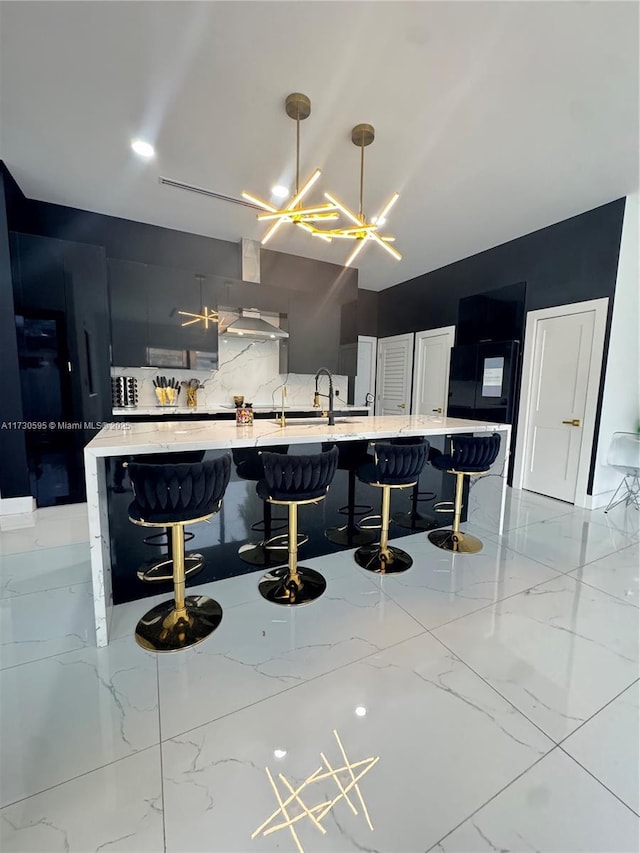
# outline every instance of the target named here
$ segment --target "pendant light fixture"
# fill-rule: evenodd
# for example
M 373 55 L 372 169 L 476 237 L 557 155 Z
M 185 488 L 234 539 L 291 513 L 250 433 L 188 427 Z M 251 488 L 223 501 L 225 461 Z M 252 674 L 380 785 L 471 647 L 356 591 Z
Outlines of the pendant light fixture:
M 312 228 L 313 236 L 320 236 L 331 239 L 350 239 L 358 242 L 346 261 L 344 266 L 349 267 L 358 255 L 369 242 L 377 243 L 397 260 L 402 258 L 401 253 L 390 244 L 396 240 L 394 236 L 378 234 L 380 226 L 384 225 L 387 215 L 400 196 L 397 192 L 393 194 L 377 215 L 368 222 L 363 211 L 364 181 L 364 149 L 374 141 L 375 135 L 374 127 L 369 124 L 358 124 L 352 130 L 352 143 L 360 148 L 360 182 L 359 209 L 357 214 L 350 209 L 331 194 L 325 192 L 325 197 L 335 209 L 339 210 L 352 224 L 348 227 L 328 230 Z
M 270 222 L 270 226 L 261 241 L 263 246 L 267 243 L 284 222 L 292 223 L 315 235 L 316 230 L 310 223 L 321 222 L 327 219 L 337 219 L 339 215 L 334 204 L 330 202 L 304 207 L 301 202 L 321 175 L 321 170 L 317 168 L 300 188 L 299 182 L 300 166 L 300 122 L 309 117 L 311 110 L 311 101 L 306 95 L 299 93 L 291 93 L 285 100 L 286 114 L 296 122 L 296 159 L 295 192 L 286 206 L 280 209 L 247 192 L 242 192 L 242 197 L 263 209 L 265 213 L 258 214 L 258 221 Z M 330 238 L 326 237 L 321 232 L 316 235 L 330 242 Z
M 182 328 L 188 326 L 202 322 L 207 331 L 209 328 L 209 324 L 217 324 L 219 319 L 218 313 L 215 309 L 210 309 L 206 306 L 204 306 L 201 313 L 188 312 L 183 310 L 178 310 L 177 313 L 182 316 L 192 318 L 181 323 Z M 200 275 L 195 276 L 202 297 L 202 288 L 204 276 Z

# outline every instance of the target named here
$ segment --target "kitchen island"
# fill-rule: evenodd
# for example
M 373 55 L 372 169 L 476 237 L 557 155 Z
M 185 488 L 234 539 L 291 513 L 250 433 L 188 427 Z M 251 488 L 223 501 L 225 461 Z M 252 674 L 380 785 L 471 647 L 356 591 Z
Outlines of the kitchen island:
M 250 426 L 237 427 L 234 421 L 175 421 L 163 420 L 151 423 L 120 422 L 106 425 L 86 447 L 84 452 L 97 646 L 107 646 L 113 605 L 109 516 L 107 497 L 107 459 L 196 450 L 217 451 L 278 445 L 307 445 L 333 441 L 374 440 L 401 437 L 425 437 L 429 439 L 458 434 L 477 434 L 499 431 L 502 437 L 501 451 L 491 471 L 502 478 L 497 533 L 502 531 L 511 429 L 509 425 L 431 416 L 352 416 L 336 413 L 336 425 L 329 426 L 325 419 L 289 419 L 284 427 L 271 419 L 257 420 Z

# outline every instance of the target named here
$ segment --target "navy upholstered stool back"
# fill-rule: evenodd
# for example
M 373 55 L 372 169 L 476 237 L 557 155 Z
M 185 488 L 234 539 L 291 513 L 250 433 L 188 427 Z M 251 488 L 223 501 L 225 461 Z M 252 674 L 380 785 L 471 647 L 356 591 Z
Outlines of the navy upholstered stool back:
M 241 479 L 257 481 L 264 478 L 264 469 L 262 453 L 267 452 L 279 454 L 286 454 L 288 451 L 288 445 L 278 445 L 274 446 L 266 447 L 261 450 L 257 448 L 240 448 L 232 450 L 232 455 L 237 474 Z
M 262 458 L 264 469 L 264 479 L 257 483 L 257 492 L 261 498 L 285 502 L 294 501 L 301 502 L 324 497 L 336 471 L 338 451 L 334 446 L 331 450 L 311 455 L 285 455 L 268 452 L 262 452 Z
M 331 527 L 325 530 L 325 536 L 331 543 L 350 548 L 373 542 L 376 538 L 371 529 L 365 529 L 356 521 L 356 517 L 360 518 L 371 512 L 372 508 L 371 504 L 356 503 L 356 472 L 364 464 L 372 459 L 369 453 L 369 440 L 349 440 L 335 444 L 338 450 L 337 468 L 348 473 L 347 484 L 348 494 L 347 503 L 338 508 L 338 513 L 347 516 L 347 524 L 339 527 Z M 327 442 L 322 444 L 322 451 L 330 450 L 334 443 Z
M 500 447 L 501 436 L 497 433 L 487 436 L 456 436 L 452 438 L 452 453 L 436 455 L 431 461 L 434 467 L 447 471 L 458 471 L 464 473 L 480 473 L 488 471 L 497 457 Z
M 418 478 L 425 464 L 429 448 L 429 443 L 423 439 L 411 444 L 397 444 L 389 442 L 374 442 L 374 458 L 360 467 L 358 471 L 358 477 L 365 482 L 372 484 L 395 486 L 412 485 Z
M 388 541 L 390 517 L 390 494 L 393 489 L 407 488 L 415 485 L 425 464 L 430 444 L 424 439 L 417 438 L 409 443 L 395 443 L 391 441 L 378 441 L 374 443 L 374 458 L 359 468 L 357 473 L 359 480 L 382 488 L 382 502 L 380 516 L 380 541 L 375 544 L 361 546 L 355 551 L 354 560 L 364 569 L 378 573 L 393 573 L 405 571 L 411 567 L 413 561 L 410 555 L 398 547 L 389 545 Z
M 326 588 L 326 582 L 323 576 L 313 569 L 298 565 L 297 559 L 298 545 L 298 504 L 308 502 L 316 502 L 324 498 L 335 474 L 338 455 L 338 448 L 334 447 L 327 451 L 310 455 L 285 455 L 266 452 L 262 454 L 265 477 L 256 485 L 256 491 L 264 500 L 288 504 L 288 534 L 287 538 L 288 566 L 268 571 L 259 582 L 259 593 L 270 602 L 288 606 L 294 606 L 306 604 L 321 596 Z
M 480 436 L 452 436 L 450 453 L 437 455 L 432 461 L 433 466 L 443 471 L 451 472 L 456 478 L 455 499 L 453 505 L 453 524 L 451 529 L 445 528 L 431 531 L 428 535 L 429 541 L 440 549 L 453 552 L 474 554 L 479 552 L 483 546 L 481 540 L 471 534 L 460 530 L 464 482 L 465 478 L 488 471 L 498 455 L 501 439 L 498 432 L 490 435 Z
M 129 509 L 130 518 L 152 524 L 175 523 L 194 519 L 217 512 L 229 481 L 230 473 L 230 458 L 228 454 L 216 459 L 193 463 L 175 464 L 162 464 L 130 463 L 128 470 L 135 497 Z
M 160 532 L 155 532 L 146 536 L 143 541 L 145 545 L 168 549 L 168 554 L 150 564 L 145 563 L 138 569 L 137 574 L 138 579 L 146 583 L 167 582 L 173 578 L 173 562 L 171 557 L 173 532 L 170 526 Z M 172 465 L 202 462 L 206 451 L 186 451 L 171 453 L 148 454 L 141 458 L 140 462 L 147 465 Z M 204 568 L 204 558 L 202 554 L 193 553 L 185 556 L 185 577 L 192 577 Z M 194 533 L 183 529 L 184 543 L 191 541 L 194 537 Z
M 185 595 L 186 575 L 183 529 L 185 523 L 207 519 L 219 510 L 230 477 L 231 457 L 227 454 L 215 459 L 198 462 L 171 464 L 130 463 L 128 471 L 135 498 L 129 508 L 129 517 L 134 523 L 175 528 L 171 539 L 174 599 L 161 602 L 146 613 L 138 622 L 135 633 L 136 641 L 145 649 L 160 652 L 168 652 L 188 648 L 202 641 L 216 629 L 222 618 L 222 609 L 218 602 L 204 595 L 190 596 Z

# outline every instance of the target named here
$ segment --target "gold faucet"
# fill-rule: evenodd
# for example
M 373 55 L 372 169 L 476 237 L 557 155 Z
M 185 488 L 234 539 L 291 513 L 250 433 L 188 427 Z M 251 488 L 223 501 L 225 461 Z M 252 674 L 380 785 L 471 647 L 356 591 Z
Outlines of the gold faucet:
M 281 417 L 278 419 L 281 427 L 286 427 L 285 408 L 285 401 L 287 393 L 286 385 L 283 385 L 281 392 Z

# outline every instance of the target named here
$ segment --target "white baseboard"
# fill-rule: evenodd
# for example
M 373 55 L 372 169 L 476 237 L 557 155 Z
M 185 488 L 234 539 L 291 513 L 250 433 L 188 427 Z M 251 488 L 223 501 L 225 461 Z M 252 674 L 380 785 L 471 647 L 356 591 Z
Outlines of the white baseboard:
M 591 510 L 606 507 L 611 499 L 616 490 L 612 488 L 611 490 L 594 495 L 587 495 L 587 503 L 586 508 Z
M 14 498 L 0 498 L 0 516 L 4 516 L 21 513 L 32 513 L 36 508 L 36 504 L 34 498 L 29 496 Z

